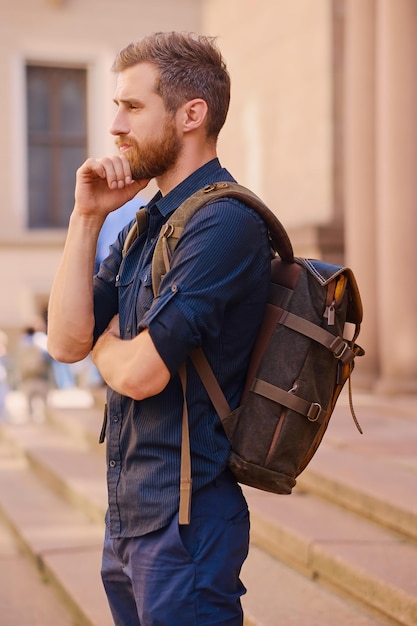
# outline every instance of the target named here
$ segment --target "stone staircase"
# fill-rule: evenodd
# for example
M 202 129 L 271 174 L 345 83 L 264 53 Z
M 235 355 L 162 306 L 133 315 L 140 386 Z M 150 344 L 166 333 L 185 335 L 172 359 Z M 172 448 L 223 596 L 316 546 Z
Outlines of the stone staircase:
M 251 512 L 252 542 L 250 554 L 243 571 L 243 580 L 249 591 L 244 597 L 245 626 L 374 626 L 386 624 L 417 626 L 417 398 L 386 399 L 359 395 L 355 401 L 357 413 L 365 434 L 358 434 L 350 416 L 347 399 L 342 395 L 323 442 L 291 496 L 279 496 L 245 488 Z M 94 406 L 86 409 L 50 408 L 47 421 L 39 424 L 16 424 L 0 421 L 0 512 L 22 545 L 70 608 L 78 626 L 109 626 L 113 624 L 99 576 L 106 496 L 104 447 L 97 444 L 103 410 Z

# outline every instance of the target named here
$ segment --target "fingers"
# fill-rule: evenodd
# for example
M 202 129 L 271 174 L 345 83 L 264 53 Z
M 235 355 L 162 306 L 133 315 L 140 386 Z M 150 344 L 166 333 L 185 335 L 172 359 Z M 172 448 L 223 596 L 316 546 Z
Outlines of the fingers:
M 124 155 L 112 155 L 114 156 L 97 159 L 88 158 L 79 171 L 80 175 L 87 181 L 91 182 L 93 180 L 99 178 L 107 181 L 108 189 L 122 189 L 131 185 L 133 181 L 129 163 L 127 159 Z
M 130 166 L 126 157 L 122 155 L 121 156 L 117 155 L 112 157 L 106 157 L 100 160 L 105 170 L 107 183 L 110 189 L 121 189 L 132 184 L 132 179 Z
M 101 160 L 106 172 L 106 178 L 110 189 L 121 189 L 132 184 L 132 179 L 130 166 L 126 157 L 122 155 L 118 155 L 113 157 L 107 157 Z
M 77 171 L 75 194 L 75 209 L 77 213 L 89 216 L 97 216 L 102 217 L 118 208 L 133 198 L 136 194 L 147 186 L 150 180 L 143 180 L 137 181 L 132 179 L 129 163 L 125 156 L 115 155 L 98 159 L 89 158 Z

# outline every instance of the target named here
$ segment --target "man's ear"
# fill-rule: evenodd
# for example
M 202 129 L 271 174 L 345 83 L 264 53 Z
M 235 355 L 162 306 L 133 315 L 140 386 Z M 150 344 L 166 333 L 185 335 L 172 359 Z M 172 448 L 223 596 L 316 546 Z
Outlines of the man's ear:
M 186 102 L 182 108 L 183 114 L 181 119 L 182 121 L 182 128 L 183 132 L 189 132 L 195 130 L 205 124 L 207 116 L 208 108 L 207 103 L 202 98 L 196 98 Z

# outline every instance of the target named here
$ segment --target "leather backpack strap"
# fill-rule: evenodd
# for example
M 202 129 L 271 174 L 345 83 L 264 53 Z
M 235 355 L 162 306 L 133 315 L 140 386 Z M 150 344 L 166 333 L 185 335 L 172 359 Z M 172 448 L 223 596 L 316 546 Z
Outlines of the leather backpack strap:
M 275 250 L 283 261 L 290 263 L 294 262 L 294 257 L 292 245 L 288 235 L 283 225 L 276 216 L 262 200 L 253 192 L 249 189 L 237 183 L 231 182 L 219 182 L 208 185 L 194 195 L 198 197 L 199 194 L 208 198 L 204 204 L 223 197 L 227 197 L 234 198 L 249 206 L 256 211 L 265 222 L 268 228 L 273 249 Z
M 284 227 L 275 215 L 263 202 L 257 195 L 245 187 L 233 182 L 217 182 L 206 186 L 193 194 L 178 207 L 171 215 L 162 229 L 157 242 L 152 263 L 152 285 L 155 296 L 158 292 L 161 279 L 169 269 L 170 259 L 184 228 L 188 222 L 197 211 L 214 201 L 224 198 L 234 198 L 255 210 L 265 222 L 269 233 L 271 247 L 277 252 L 281 259 L 288 263 L 294 263 L 294 258 L 292 244 Z
M 183 394 L 182 430 L 181 447 L 180 491 L 179 510 L 179 524 L 186 525 L 190 523 L 192 488 L 191 463 L 191 457 L 189 431 L 188 410 L 186 399 L 186 388 L 187 384 L 185 363 L 179 367 L 179 375 L 181 382 Z M 196 349 L 189 354 L 192 362 L 198 373 L 212 403 L 221 420 L 226 418 L 230 414 L 231 410 L 214 374 L 210 365 L 201 349 Z
M 128 232 L 123 246 L 122 253 L 122 257 L 124 257 L 131 246 L 140 234 L 144 232 L 147 228 L 148 224 L 148 215 L 145 207 L 141 207 L 136 213 L 136 220 Z
M 179 367 L 179 374 L 181 382 L 183 394 L 182 436 L 181 449 L 180 484 L 179 515 L 179 524 L 186 525 L 190 523 L 191 502 L 192 488 L 191 465 L 191 458 L 189 434 L 188 409 L 186 399 L 186 368 L 184 363 Z
M 313 340 L 327 348 L 332 354 L 344 364 L 350 363 L 357 355 L 349 345 L 349 342 L 341 337 L 333 334 L 320 327 L 306 319 L 284 310 L 278 322 L 278 323 L 299 333 Z
M 231 409 L 210 365 L 204 353 L 201 349 L 195 349 L 190 353 L 190 357 L 193 364 L 217 413 L 222 421 L 230 415 Z

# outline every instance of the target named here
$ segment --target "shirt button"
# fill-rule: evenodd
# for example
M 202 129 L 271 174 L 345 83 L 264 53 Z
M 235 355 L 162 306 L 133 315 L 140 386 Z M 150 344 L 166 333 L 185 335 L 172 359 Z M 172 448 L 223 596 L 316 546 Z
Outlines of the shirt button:
M 173 293 L 177 292 L 178 288 L 176 284 L 174 284 L 171 286 L 171 290 Z
M 113 468 L 116 466 L 116 461 L 112 460 L 109 463 L 110 467 Z
M 113 422 L 116 423 L 119 421 L 119 416 L 115 415 L 114 417 L 113 415 Z
M 131 327 L 129 326 L 127 326 L 126 331 L 128 333 L 130 333 L 131 329 Z

